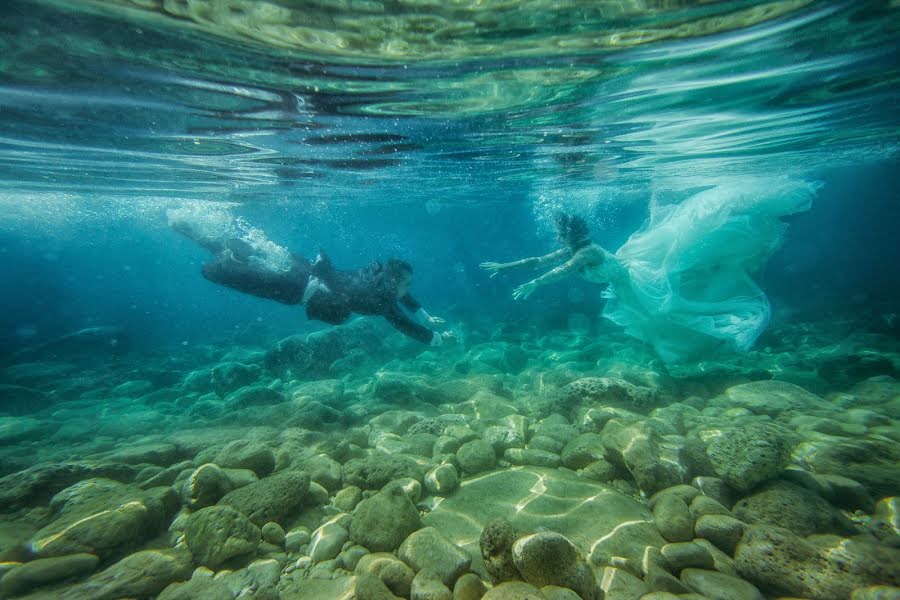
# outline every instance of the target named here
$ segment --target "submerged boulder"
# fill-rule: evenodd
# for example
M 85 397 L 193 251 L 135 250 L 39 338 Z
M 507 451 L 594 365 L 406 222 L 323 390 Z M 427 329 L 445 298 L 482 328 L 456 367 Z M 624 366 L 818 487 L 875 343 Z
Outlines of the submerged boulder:
M 178 501 L 171 488 L 155 488 L 147 490 L 105 479 L 89 479 L 78 483 L 56 494 L 50 502 L 50 508 L 55 514 L 54 519 L 34 535 L 30 543 L 31 550 L 39 557 L 60 556 L 77 553 L 90 553 L 105 558 L 112 556 L 140 543 L 163 529 L 167 519 L 177 508 Z

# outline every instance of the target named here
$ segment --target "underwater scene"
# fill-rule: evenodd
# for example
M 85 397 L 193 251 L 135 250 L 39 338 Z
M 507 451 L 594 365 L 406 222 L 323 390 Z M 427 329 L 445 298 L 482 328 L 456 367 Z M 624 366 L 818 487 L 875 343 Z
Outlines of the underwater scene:
M 762 600 L 900 600 L 900 3 L 895 0 L 3 0 L 0 14 L 0 598 L 39 600 Z

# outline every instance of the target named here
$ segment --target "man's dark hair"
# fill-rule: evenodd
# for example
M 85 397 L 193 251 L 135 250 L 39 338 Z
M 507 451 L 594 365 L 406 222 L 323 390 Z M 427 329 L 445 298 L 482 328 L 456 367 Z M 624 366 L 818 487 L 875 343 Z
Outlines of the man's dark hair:
M 582 218 L 578 216 L 559 213 L 555 219 L 557 231 L 561 240 L 574 251 L 591 244 L 587 222 Z

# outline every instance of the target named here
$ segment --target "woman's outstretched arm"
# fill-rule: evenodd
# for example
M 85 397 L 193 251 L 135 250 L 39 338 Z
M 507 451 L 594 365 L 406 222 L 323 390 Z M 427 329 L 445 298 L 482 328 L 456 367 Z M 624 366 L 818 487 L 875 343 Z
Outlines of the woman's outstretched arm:
M 494 277 L 502 270 L 508 269 L 516 267 L 528 266 L 532 267 L 556 260 L 559 260 L 567 256 L 569 251 L 564 248 L 562 248 L 543 256 L 537 257 L 531 257 L 508 263 L 488 262 L 481 263 L 480 267 L 491 273 L 490 277 Z
M 514 299 L 527 299 L 539 286 L 549 284 L 569 276 L 577 272 L 584 267 L 596 261 L 593 255 L 586 252 L 582 251 L 577 253 L 569 260 L 561 265 L 526 283 L 516 288 L 513 293 Z

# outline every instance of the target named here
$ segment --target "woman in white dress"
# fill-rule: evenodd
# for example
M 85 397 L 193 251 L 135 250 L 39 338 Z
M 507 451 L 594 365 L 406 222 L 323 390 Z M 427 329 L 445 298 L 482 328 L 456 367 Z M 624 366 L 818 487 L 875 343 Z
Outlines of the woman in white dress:
M 818 185 L 794 180 L 747 180 L 717 186 L 695 195 L 680 204 L 655 209 L 648 223 L 613 254 L 591 241 L 586 222 L 578 216 L 560 215 L 557 219 L 558 239 L 562 247 L 546 256 L 528 258 L 509 263 L 485 262 L 481 266 L 493 276 L 503 270 L 523 266 L 533 267 L 556 262 L 563 263 L 515 289 L 513 298 L 525 300 L 538 288 L 577 274 L 592 282 L 609 284 L 603 295 L 607 300 L 602 315 L 625 328 L 627 333 L 650 344 L 661 358 L 669 363 L 680 363 L 718 354 L 721 350 L 748 351 L 770 321 L 771 309 L 767 297 L 752 277 L 764 264 L 781 243 L 787 225 L 783 217 L 807 210 Z

